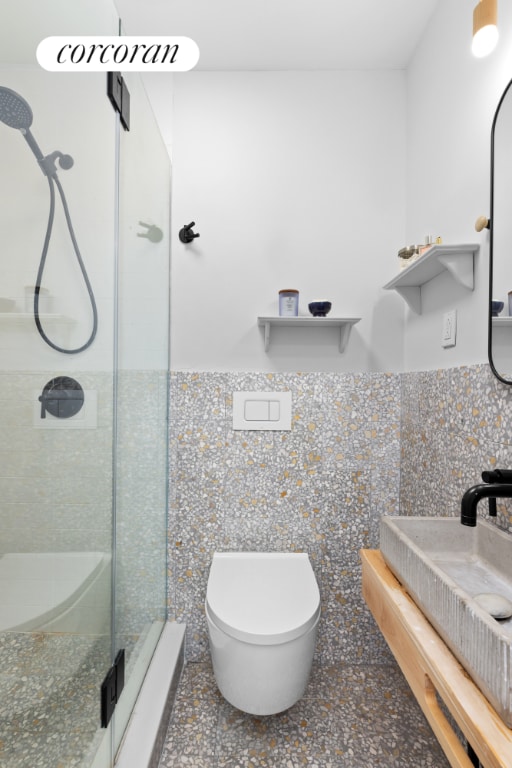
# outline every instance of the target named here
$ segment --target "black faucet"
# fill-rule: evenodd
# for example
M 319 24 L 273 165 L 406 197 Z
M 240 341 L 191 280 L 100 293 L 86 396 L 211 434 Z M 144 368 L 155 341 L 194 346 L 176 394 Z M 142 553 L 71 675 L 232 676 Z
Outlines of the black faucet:
M 484 498 L 490 498 L 490 504 L 489 514 L 496 516 L 496 511 L 495 498 L 512 498 L 512 470 L 494 470 L 482 473 L 483 484 L 474 486 L 466 491 L 462 497 L 461 506 L 461 523 L 464 525 L 475 527 L 477 523 L 477 506 L 479 501 Z

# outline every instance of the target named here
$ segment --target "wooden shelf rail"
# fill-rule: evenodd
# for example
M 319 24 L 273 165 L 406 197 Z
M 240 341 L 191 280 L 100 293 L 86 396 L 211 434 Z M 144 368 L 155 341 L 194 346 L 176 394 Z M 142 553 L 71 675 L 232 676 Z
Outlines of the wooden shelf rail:
M 362 550 L 362 588 L 364 598 L 448 759 L 452 768 L 474 768 L 472 763 L 440 706 L 438 695 L 477 755 L 483 768 L 512 768 L 512 732 L 504 723 L 407 593 L 388 568 L 379 550 Z

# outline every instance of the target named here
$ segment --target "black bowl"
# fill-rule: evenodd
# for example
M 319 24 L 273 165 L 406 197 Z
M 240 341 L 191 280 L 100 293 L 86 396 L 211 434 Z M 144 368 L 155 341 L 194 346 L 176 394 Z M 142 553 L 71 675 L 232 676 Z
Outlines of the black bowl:
M 493 317 L 497 317 L 503 309 L 504 307 L 504 302 L 502 301 L 491 301 L 491 312 Z
M 309 312 L 315 317 L 324 317 L 328 314 L 332 307 L 332 303 L 328 301 L 319 301 L 315 302 L 308 303 Z

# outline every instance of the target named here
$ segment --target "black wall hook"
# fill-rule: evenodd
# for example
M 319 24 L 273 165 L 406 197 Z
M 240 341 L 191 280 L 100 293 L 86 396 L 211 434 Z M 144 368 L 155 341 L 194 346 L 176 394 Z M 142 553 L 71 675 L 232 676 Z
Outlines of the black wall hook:
M 180 241 L 184 243 L 188 243 L 192 242 L 195 238 L 200 237 L 200 234 L 192 232 L 192 228 L 195 226 L 195 222 L 191 222 L 190 224 L 184 226 L 179 232 L 179 237 Z

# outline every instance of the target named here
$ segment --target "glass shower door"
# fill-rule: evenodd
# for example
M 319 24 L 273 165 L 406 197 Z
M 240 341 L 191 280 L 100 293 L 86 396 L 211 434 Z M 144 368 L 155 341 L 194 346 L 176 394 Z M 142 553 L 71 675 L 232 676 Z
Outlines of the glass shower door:
M 125 78 L 133 100 L 130 132 L 122 130 L 106 94 L 106 74 L 48 73 L 36 66 L 34 52 L 41 38 L 61 34 L 119 34 L 119 20 L 111 0 L 44 1 L 20 0 L 0 10 L 0 390 L 0 753 L 1 768 L 110 767 L 166 616 L 166 533 L 169 265 L 169 162 L 138 74 Z M 120 648 L 125 650 L 125 686 L 109 728 L 100 728 L 100 686 Z M 31 131 L 32 142 L 21 129 Z
M 116 34 L 118 21 L 112 4 L 103 0 L 78 0 L 69 6 L 58 0 L 19 0 L 0 9 L 0 302 L 0 626 L 0 764 L 4 768 L 24 768 L 86 765 L 97 744 L 99 723 L 99 688 L 111 659 L 111 629 L 114 346 L 115 136 L 115 117 L 106 95 L 104 74 L 58 74 L 45 72 L 34 62 L 37 42 L 51 34 Z M 94 297 L 89 293 L 77 252 L 80 256 Z M 94 329 L 93 298 L 98 315 L 97 333 Z
M 169 341 L 169 278 L 170 162 L 139 74 L 123 75 L 130 95 L 130 130 L 120 129 L 119 182 L 119 257 L 117 277 L 117 342 L 115 492 L 115 582 L 114 653 L 125 648 L 126 684 L 114 717 L 114 747 L 118 746 L 166 617 L 166 540 Z

